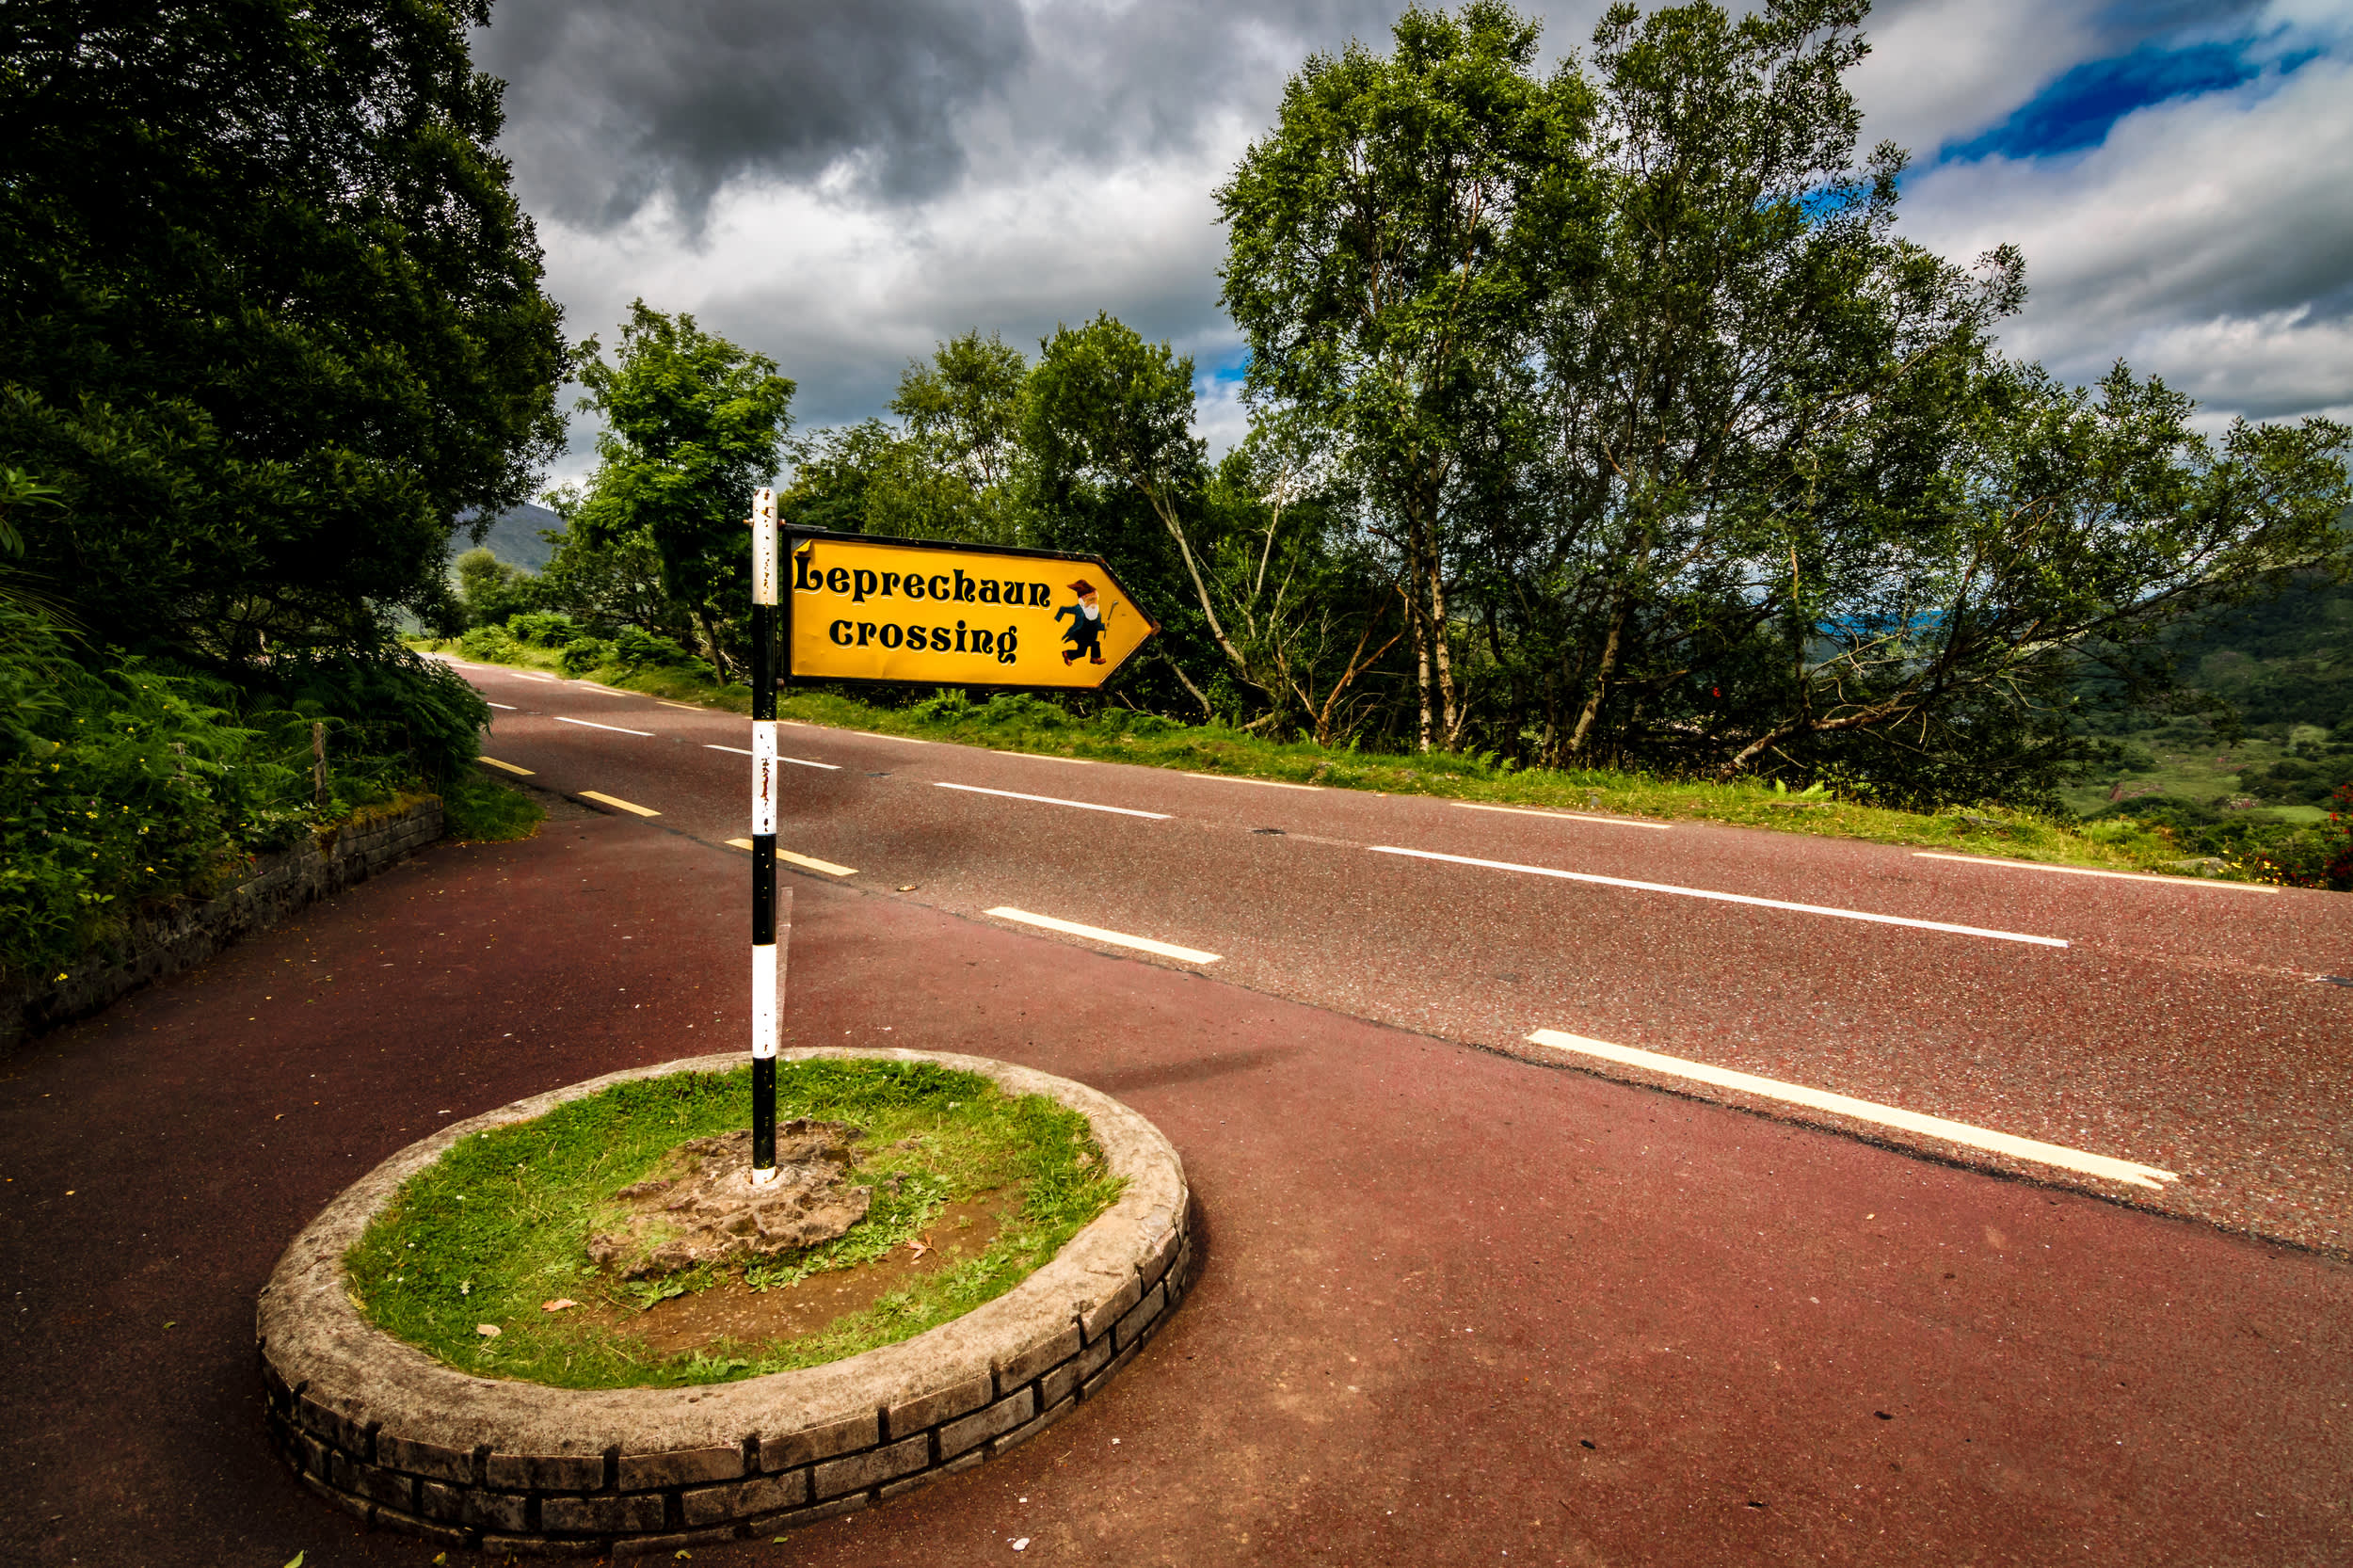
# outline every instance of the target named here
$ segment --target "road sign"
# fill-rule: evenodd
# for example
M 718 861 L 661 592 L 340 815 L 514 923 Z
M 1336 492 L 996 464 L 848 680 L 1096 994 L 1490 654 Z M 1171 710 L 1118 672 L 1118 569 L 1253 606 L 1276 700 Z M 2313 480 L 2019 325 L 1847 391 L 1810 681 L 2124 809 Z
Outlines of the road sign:
M 1160 629 L 1137 605 L 1099 557 L 1025 550 L 796 531 L 787 536 L 790 585 L 785 675 L 793 680 L 898 681 L 968 687 L 1090 688 L 1102 684 Z

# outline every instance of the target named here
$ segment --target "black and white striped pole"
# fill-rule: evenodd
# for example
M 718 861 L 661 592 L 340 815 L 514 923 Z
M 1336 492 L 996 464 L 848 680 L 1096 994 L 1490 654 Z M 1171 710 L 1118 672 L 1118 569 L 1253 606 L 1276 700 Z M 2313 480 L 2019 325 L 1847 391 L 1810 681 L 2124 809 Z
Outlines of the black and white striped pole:
M 783 965 L 778 935 L 776 841 L 777 824 L 776 652 L 780 575 L 779 543 L 773 489 L 756 491 L 753 520 L 753 585 L 751 616 L 753 714 L 752 885 L 752 1181 L 760 1185 L 775 1180 L 775 1081 Z

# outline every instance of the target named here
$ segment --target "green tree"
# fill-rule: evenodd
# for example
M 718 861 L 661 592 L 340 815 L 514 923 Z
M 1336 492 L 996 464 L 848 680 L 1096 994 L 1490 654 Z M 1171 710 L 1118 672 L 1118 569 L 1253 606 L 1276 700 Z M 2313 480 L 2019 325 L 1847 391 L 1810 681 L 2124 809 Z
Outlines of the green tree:
M 1203 574 L 1186 520 L 1206 477 L 1205 443 L 1192 434 L 1194 369 L 1190 356 L 1176 356 L 1167 343 L 1153 344 L 1106 312 L 1077 329 L 1061 325 L 1044 344 L 1031 377 L 1024 427 L 1025 445 L 1045 472 L 1077 475 L 1141 498 L 1173 542 L 1209 639 L 1236 674 L 1257 685 L 1249 661 L 1226 632 Z M 1179 679 L 1207 711 L 1214 708 L 1196 683 L 1172 662 Z
M 56 491 L 61 506 L 9 511 L 26 544 L 24 569 L 49 582 L 96 639 L 253 673 L 288 652 L 379 647 L 392 610 L 436 600 L 455 520 L 470 509 L 486 518 L 520 500 L 563 435 L 552 394 L 566 366 L 557 307 L 541 293 L 540 251 L 497 152 L 500 85 L 471 68 L 467 31 L 488 20 L 485 0 L 226 0 L 201 7 L 114 0 L 21 0 L 0 12 L 0 463 Z
M 534 606 L 538 580 L 513 564 L 499 560 L 488 548 L 477 547 L 459 554 L 455 564 L 458 596 L 471 626 L 502 625 L 512 616 Z
M 1915 798 L 2043 796 L 2073 758 L 2060 695 L 2087 651 L 2138 648 L 2174 616 L 2326 555 L 2344 485 L 2341 427 L 2233 431 L 2218 450 L 2194 436 L 2187 401 L 2119 367 L 2094 397 L 1993 351 L 1990 328 L 2025 299 L 2023 258 L 2001 247 L 1966 271 L 1894 235 L 1902 152 L 1884 143 L 1857 165 L 1858 113 L 1843 78 L 1864 57 L 1865 0 L 1773 0 L 1739 18 L 1703 0 L 1650 13 L 1614 6 L 1593 34 L 1597 113 L 1570 190 L 1582 242 L 1530 269 L 1544 299 L 1536 352 L 1546 449 L 1530 511 L 1500 524 L 1485 558 L 1548 688 L 1564 694 L 1547 761 L 1613 755 L 1735 772 L 1753 766 L 1833 767 Z
M 555 547 L 537 584 L 536 598 L 546 607 L 567 614 L 596 636 L 609 638 L 625 627 L 682 643 L 693 637 L 686 612 L 664 589 L 662 558 L 644 528 L 609 534 L 594 544 L 574 522 L 583 498 L 576 488 L 567 487 L 541 498 L 567 524 L 543 534 Z
M 580 407 L 601 416 L 606 427 L 598 440 L 600 464 L 570 522 L 592 547 L 641 530 L 661 557 L 664 591 L 693 617 L 710 661 L 725 674 L 734 669 L 718 630 L 718 600 L 731 608 L 749 603 L 749 556 L 746 528 L 755 491 L 777 472 L 795 383 L 776 373 L 776 361 L 699 329 L 693 316 L 655 311 L 634 300 L 615 358 L 607 363 L 594 337 L 582 344 L 578 378 L 587 392 Z
M 1021 521 L 1016 485 L 1022 457 L 1022 408 L 1029 370 L 1022 354 L 993 334 L 984 340 L 975 328 L 938 345 L 930 366 L 911 362 L 889 407 L 904 423 L 900 467 L 922 478 L 936 499 L 928 511 L 940 536 L 1016 543 Z
M 1374 506 L 1394 523 L 1417 656 L 1421 746 L 1451 744 L 1467 716 L 1454 689 L 1447 577 L 1453 524 L 1503 419 L 1535 304 L 1522 253 L 1577 243 L 1557 220 L 1574 194 L 1559 189 L 1590 111 L 1589 93 L 1573 69 L 1544 81 L 1533 70 L 1539 25 L 1497 0 L 1474 0 L 1455 15 L 1411 7 L 1393 26 L 1394 51 L 1385 58 L 1353 43 L 1340 56 L 1312 56 L 1287 86 L 1274 131 L 1251 146 L 1216 198 L 1231 236 L 1223 299 L 1251 348 L 1247 388 L 1255 398 L 1300 407 L 1344 442 Z M 1548 227 L 1534 232 L 1518 220 L 1523 209 L 1541 200 Z
M 909 362 L 890 407 L 900 425 L 872 419 L 792 442 L 794 480 L 779 502 L 780 514 L 792 526 L 898 536 L 1008 544 L 1023 543 L 1028 517 L 1021 491 L 1021 409 L 1028 367 L 1019 352 L 974 329 L 938 345 L 930 363 Z
M 2300 572 L 2327 567 L 2345 576 L 2345 543 L 2336 524 L 2346 497 L 2348 428 L 2319 418 L 2281 426 L 2235 423 L 2217 440 L 2196 431 L 2192 400 L 2119 364 L 2096 389 L 2067 388 L 2036 366 L 1992 360 L 1973 378 L 1934 475 L 1848 526 L 1850 568 L 1800 596 L 1751 713 L 1724 740 L 1739 743 L 1719 764 L 1727 775 L 1782 748 L 1881 776 L 1914 797 L 2049 793 L 2067 767 L 2087 754 L 2068 713 L 2069 690 L 2090 662 L 2143 681 L 2169 680 L 2165 633 L 2186 617 L 2282 589 Z M 1912 778 L 1961 775 L 1968 787 L 1923 788 Z M 1877 736 L 1877 757 L 1858 752 L 1845 736 Z

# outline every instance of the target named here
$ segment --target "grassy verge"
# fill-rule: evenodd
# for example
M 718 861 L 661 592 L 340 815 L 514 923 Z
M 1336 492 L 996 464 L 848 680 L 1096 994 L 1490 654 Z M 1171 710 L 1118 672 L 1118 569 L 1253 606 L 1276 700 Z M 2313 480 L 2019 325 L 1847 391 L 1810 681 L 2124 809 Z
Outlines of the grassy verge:
M 441 792 L 444 809 L 444 833 L 450 840 L 476 842 L 502 842 L 532 838 L 546 816 L 545 808 L 522 791 L 472 772 L 455 776 Z
M 778 714 L 801 722 L 1000 749 L 1528 808 L 1698 821 L 2087 867 L 2241 880 L 2267 880 L 2262 867 L 2190 852 L 2167 826 L 2121 816 L 2089 823 L 1992 805 L 1919 813 L 1819 793 L 1798 795 L 1756 779 L 1720 783 L 1605 770 L 1515 769 L 1469 756 L 1385 754 L 1272 742 L 1223 726 L 1189 726 L 1115 707 L 1084 719 L 1028 694 L 1004 694 L 976 705 L 952 691 L 905 708 L 887 709 L 829 691 L 780 693 Z M 604 666 L 581 673 L 604 684 L 742 712 L 750 711 L 748 688 L 718 685 L 687 670 Z M 465 658 L 550 672 L 561 668 L 555 652 L 510 642 L 488 658 L 470 648 Z M 456 650 L 455 643 L 417 642 L 421 648 Z
M 968 1311 L 1016 1285 L 1116 1199 L 1119 1188 L 1080 1115 L 1043 1096 L 1007 1096 L 986 1079 L 922 1064 L 818 1061 L 782 1064 L 777 1074 L 777 1116 L 846 1120 L 865 1132 L 850 1179 L 875 1190 L 869 1216 L 835 1241 L 736 1275 L 756 1290 L 875 1258 L 916 1235 L 949 1202 L 1018 1185 L 1022 1208 L 979 1256 L 920 1279 L 815 1334 L 782 1342 L 717 1344 L 686 1354 L 658 1355 L 627 1332 L 542 1310 L 543 1300 L 568 1297 L 639 1311 L 674 1293 L 711 1288 L 725 1277 L 705 1269 L 648 1287 L 614 1280 L 585 1260 L 588 1237 L 617 1225 L 626 1211 L 611 1194 L 649 1172 L 664 1152 L 692 1138 L 735 1129 L 747 1119 L 750 1073 L 681 1074 L 619 1085 L 531 1122 L 469 1137 L 405 1186 L 345 1258 L 355 1298 L 376 1324 L 467 1371 L 574 1387 L 666 1386 L 718 1382 L 822 1363 L 905 1338 Z

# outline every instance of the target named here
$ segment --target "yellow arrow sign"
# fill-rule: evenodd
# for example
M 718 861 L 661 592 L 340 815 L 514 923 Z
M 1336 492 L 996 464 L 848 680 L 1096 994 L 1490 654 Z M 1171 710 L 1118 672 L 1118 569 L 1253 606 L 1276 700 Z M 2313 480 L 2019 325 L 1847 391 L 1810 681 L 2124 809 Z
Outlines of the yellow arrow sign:
M 897 681 L 968 686 L 1092 688 L 1102 683 L 1158 631 L 1099 557 L 859 536 L 795 533 L 787 536 L 792 564 L 787 672 L 792 679 Z

